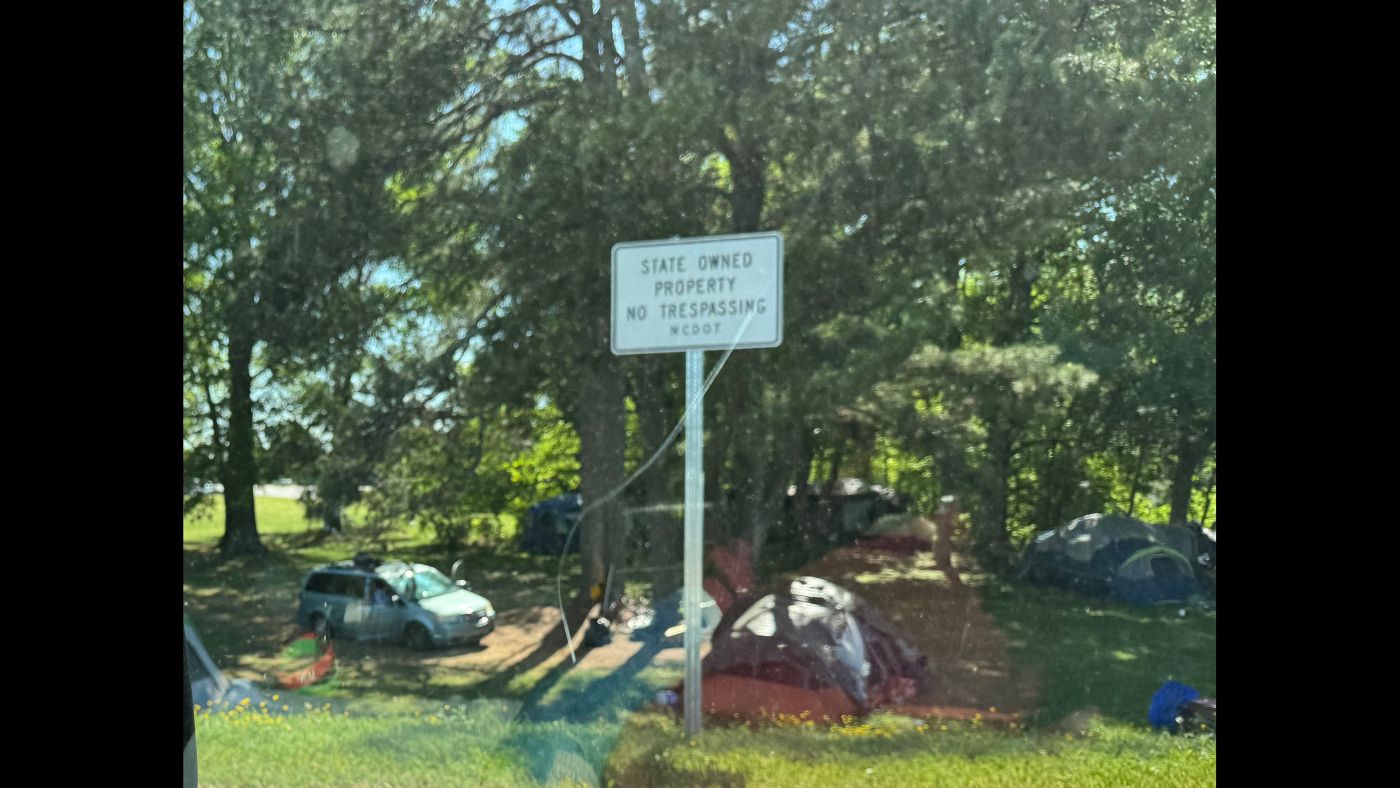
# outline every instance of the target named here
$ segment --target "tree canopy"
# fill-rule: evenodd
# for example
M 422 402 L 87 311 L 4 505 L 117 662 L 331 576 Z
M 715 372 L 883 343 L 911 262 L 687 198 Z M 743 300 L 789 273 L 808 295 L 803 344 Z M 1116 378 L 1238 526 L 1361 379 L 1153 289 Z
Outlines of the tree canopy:
M 786 237 L 785 342 L 779 349 L 735 352 L 707 399 L 707 528 L 763 546 L 776 535 L 788 489 L 855 475 L 907 489 L 926 512 L 944 492 L 964 495 L 975 549 L 999 563 L 1031 532 L 1098 509 L 1178 521 L 1215 516 L 1215 4 L 1157 0 L 1136 3 L 858 0 L 561 0 L 529 2 L 290 2 L 185 2 L 185 480 L 216 478 L 226 489 L 226 553 L 258 550 L 251 485 L 270 475 L 295 475 L 317 489 L 309 503 L 331 526 L 367 486 L 374 516 L 410 519 L 453 539 L 492 538 L 493 518 L 577 485 L 586 500 L 601 500 L 665 439 L 681 410 L 681 356 L 614 357 L 609 351 L 609 248 L 618 241 L 776 230 Z M 583 526 L 585 588 L 627 549 L 621 498 Z M 669 457 L 635 489 L 636 501 L 672 501 L 680 493 Z

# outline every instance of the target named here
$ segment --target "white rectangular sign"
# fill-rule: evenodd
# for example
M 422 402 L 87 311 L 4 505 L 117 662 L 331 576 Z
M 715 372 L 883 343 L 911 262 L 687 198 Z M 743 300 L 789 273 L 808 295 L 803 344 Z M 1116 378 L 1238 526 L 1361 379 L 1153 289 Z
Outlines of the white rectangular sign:
M 782 344 L 783 237 L 775 232 L 697 238 L 617 243 L 612 250 L 611 349 L 618 355 L 740 348 L 772 348 Z

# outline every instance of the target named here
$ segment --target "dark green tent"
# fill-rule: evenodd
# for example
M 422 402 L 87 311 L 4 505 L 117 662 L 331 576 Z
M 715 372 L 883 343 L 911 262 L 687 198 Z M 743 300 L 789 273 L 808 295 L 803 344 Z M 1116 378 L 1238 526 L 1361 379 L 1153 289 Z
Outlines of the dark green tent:
M 1023 575 L 1033 582 L 1061 587 L 1095 596 L 1110 596 L 1135 604 L 1181 602 L 1206 593 L 1206 573 L 1213 572 L 1215 540 L 1197 526 L 1153 525 L 1122 515 L 1090 514 L 1038 535 L 1027 549 L 1023 563 Z

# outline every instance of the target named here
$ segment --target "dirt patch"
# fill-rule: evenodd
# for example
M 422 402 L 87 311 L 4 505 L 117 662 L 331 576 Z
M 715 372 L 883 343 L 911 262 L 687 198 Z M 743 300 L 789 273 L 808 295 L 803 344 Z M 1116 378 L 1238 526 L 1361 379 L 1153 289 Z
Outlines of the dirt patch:
M 572 632 L 578 663 L 569 667 L 570 655 L 558 626 L 560 611 L 553 606 L 531 606 L 499 611 L 496 629 L 477 645 L 444 647 L 420 653 L 393 642 L 360 642 L 340 638 L 336 644 L 337 684 L 341 694 L 407 695 L 442 698 L 460 693 L 475 695 L 473 687 L 507 676 L 526 679 L 559 671 L 586 671 L 609 672 L 629 663 L 647 645 L 619 631 L 608 645 L 589 649 L 582 644 L 582 632 Z M 260 682 L 272 682 L 281 666 L 277 657 L 283 643 L 299 634 L 297 628 L 286 620 L 288 616 L 242 614 L 243 620 L 256 619 L 265 638 L 210 653 L 229 676 Z M 231 612 L 201 606 L 198 617 L 216 631 Z M 683 649 L 669 648 L 657 652 L 650 664 L 683 663 Z M 558 646 L 542 660 L 538 651 L 551 640 Z M 507 690 L 506 683 L 499 683 L 492 691 Z
M 499 611 L 495 631 L 482 640 L 480 646 L 439 649 L 424 654 L 410 653 L 406 655 L 425 667 L 447 670 L 472 670 L 495 673 L 510 669 L 537 649 L 558 625 L 560 614 L 558 608 L 550 606 L 533 606 Z M 618 631 L 607 645 L 591 648 L 582 645 L 582 632 L 571 632 L 578 662 L 573 669 L 592 670 L 608 670 L 625 664 L 643 648 L 644 642 L 632 640 L 626 631 Z M 540 664 L 541 668 L 551 668 L 571 659 L 560 634 L 552 633 L 559 646 L 558 652 Z M 672 648 L 659 651 L 656 662 L 670 661 L 683 662 L 683 648 Z

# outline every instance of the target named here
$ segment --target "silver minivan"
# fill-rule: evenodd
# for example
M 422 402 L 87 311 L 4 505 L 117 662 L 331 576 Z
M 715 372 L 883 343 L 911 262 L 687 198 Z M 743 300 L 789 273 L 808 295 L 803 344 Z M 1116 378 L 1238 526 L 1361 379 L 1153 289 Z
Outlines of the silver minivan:
M 471 591 L 464 580 L 454 581 L 429 565 L 401 562 L 382 563 L 360 556 L 354 560 L 318 567 L 308 573 L 300 588 L 297 618 L 299 626 L 325 635 L 362 640 L 398 640 L 420 651 L 445 644 L 474 644 L 494 630 L 496 612 L 489 601 Z

